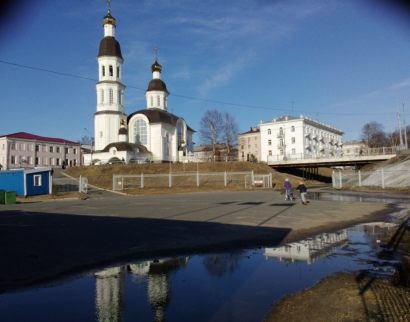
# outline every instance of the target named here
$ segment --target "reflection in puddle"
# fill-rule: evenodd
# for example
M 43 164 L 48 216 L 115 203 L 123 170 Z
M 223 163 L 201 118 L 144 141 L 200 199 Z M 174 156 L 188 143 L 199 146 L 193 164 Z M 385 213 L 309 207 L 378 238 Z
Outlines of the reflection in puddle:
M 336 232 L 323 234 L 281 247 L 241 251 L 236 253 L 203 255 L 131 263 L 127 265 L 103 269 L 89 276 L 62 285 L 9 294 L 0 295 L 0 309 L 2 320 L 7 321 L 203 321 L 262 321 L 264 317 L 271 309 L 271 305 L 285 296 L 315 285 L 318 280 L 336 272 L 345 271 L 367 270 L 375 274 L 390 275 L 395 261 L 381 255 L 380 236 L 393 225 L 383 223 L 373 223 L 354 227 Z
M 354 202 L 372 202 L 389 204 L 390 203 L 395 203 L 393 204 L 407 202 L 407 199 L 398 197 L 387 197 L 367 195 L 362 195 L 341 193 L 319 192 L 307 192 L 307 198 L 313 200 L 335 201 Z

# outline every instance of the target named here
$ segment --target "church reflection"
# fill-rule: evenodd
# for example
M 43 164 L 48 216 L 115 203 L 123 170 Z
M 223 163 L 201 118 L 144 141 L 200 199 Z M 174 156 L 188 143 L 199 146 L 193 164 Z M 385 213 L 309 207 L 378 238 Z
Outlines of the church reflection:
M 112 322 L 123 321 L 123 315 L 125 295 L 124 287 L 126 274 L 130 273 L 137 279 L 142 279 L 147 280 L 147 298 L 148 302 L 155 311 L 155 322 L 165 321 L 165 309 L 169 302 L 171 289 L 171 281 L 170 276 L 171 272 L 181 269 L 187 265 L 189 257 L 180 257 L 178 258 L 149 261 L 105 269 L 94 274 L 96 278 L 96 312 L 99 322 Z
M 281 247 L 269 248 L 265 248 L 264 255 L 267 260 L 270 257 L 275 257 L 282 261 L 292 263 L 298 261 L 305 261 L 309 264 L 332 253 L 336 252 L 337 249 L 348 243 L 348 231 L 346 229 L 333 233 L 325 233 L 294 243 L 290 243 Z

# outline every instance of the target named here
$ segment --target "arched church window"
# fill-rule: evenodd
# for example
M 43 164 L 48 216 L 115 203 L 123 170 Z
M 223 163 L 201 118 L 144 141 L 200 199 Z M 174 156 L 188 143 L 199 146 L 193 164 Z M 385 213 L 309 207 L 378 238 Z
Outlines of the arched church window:
M 113 76 L 113 67 L 111 64 L 109 67 L 109 76 Z
M 105 66 L 102 66 L 102 76 L 105 76 Z
M 117 78 L 120 78 L 120 69 L 117 65 Z
M 112 104 L 113 104 L 113 89 L 110 89 L 109 92 L 109 103 Z
M 104 103 L 104 91 L 102 88 L 100 94 L 101 92 L 101 103 Z
M 183 138 L 183 133 L 182 124 L 179 122 L 177 125 L 177 134 L 178 146 L 182 146 L 181 145 Z
M 164 105 L 166 109 L 168 108 L 167 99 L 168 98 L 164 98 Z
M 142 119 L 137 119 L 134 123 L 134 139 L 135 144 L 141 145 L 147 145 L 147 123 Z
M 117 92 L 118 98 L 118 104 L 122 105 L 120 104 L 122 104 L 122 100 L 120 99 L 122 99 L 121 94 L 121 90 L 118 90 L 118 94 Z
M 282 126 L 279 130 L 279 135 L 283 135 L 283 129 Z
M 271 129 L 268 129 L 268 135 L 271 135 Z
M 153 96 L 150 96 L 150 98 L 151 108 L 153 105 Z
M 157 99 L 157 104 L 159 108 L 160 105 L 160 97 L 158 94 Z

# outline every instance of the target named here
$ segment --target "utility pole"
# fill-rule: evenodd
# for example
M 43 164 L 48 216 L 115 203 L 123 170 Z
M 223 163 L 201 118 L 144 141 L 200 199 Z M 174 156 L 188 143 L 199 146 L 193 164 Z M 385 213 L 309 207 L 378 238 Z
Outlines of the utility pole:
M 400 150 L 404 148 L 402 136 L 401 127 L 400 116 L 397 104 L 397 99 L 396 101 L 396 106 L 398 119 L 398 123 L 399 137 L 400 143 L 399 148 Z
M 405 146 L 405 150 L 406 149 L 408 148 L 407 135 L 407 131 L 405 119 L 404 107 L 405 103 L 403 102 L 402 101 L 403 111 L 403 122 L 404 130 L 403 128 L 404 133 L 405 143 L 404 142 Z

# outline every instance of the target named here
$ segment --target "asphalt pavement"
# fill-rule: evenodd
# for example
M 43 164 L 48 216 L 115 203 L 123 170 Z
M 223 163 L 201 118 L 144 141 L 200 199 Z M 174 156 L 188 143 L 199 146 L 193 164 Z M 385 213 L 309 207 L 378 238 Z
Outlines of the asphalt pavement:
M 12 205 L 0 205 L 0 252 L 3 263 L 0 267 L 0 293 L 21 287 L 77 274 L 84 274 L 88 271 L 132 260 L 141 260 L 199 253 L 227 251 L 238 248 L 271 247 L 298 240 L 323 232 L 345 228 L 356 223 L 386 219 L 386 214 L 396 210 L 390 206 L 382 203 L 368 202 L 347 202 L 312 200 L 306 205 L 302 205 L 299 198 L 294 201 L 285 201 L 283 193 L 271 191 L 222 192 L 145 196 L 125 196 L 96 189 L 92 192 L 98 197 L 82 200 L 74 200 L 24 203 Z

